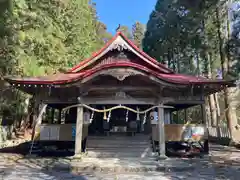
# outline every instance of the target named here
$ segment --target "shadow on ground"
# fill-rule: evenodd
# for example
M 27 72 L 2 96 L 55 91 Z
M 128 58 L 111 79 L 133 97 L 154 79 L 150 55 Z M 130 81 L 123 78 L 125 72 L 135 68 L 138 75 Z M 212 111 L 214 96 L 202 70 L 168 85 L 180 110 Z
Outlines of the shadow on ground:
M 173 168 L 163 168 L 157 171 L 145 171 L 131 172 L 117 171 L 115 172 L 110 169 L 107 171 L 94 167 L 91 169 L 82 169 L 82 171 L 77 171 L 72 168 L 73 159 L 67 157 L 63 157 L 63 154 L 54 157 L 25 157 L 22 155 L 26 155 L 25 147 L 28 147 L 26 143 L 12 148 L 4 148 L 0 150 L 1 154 L 0 154 L 2 161 L 8 157 L 13 159 L 13 154 L 19 153 L 20 155 L 14 160 L 8 160 L 15 162 L 14 168 L 9 162 L 2 162 L 2 165 L 0 173 L 0 177 L 2 176 L 5 180 L 16 179 L 21 180 L 21 176 L 24 179 L 34 180 L 41 179 L 77 179 L 81 180 L 90 179 L 88 180 L 97 179 L 161 179 L 169 179 L 173 180 L 182 179 L 204 179 L 209 180 L 222 179 L 235 180 L 239 179 L 240 173 L 240 153 L 237 149 L 218 145 L 211 145 L 211 154 L 202 158 L 173 158 L 168 162 L 164 160 L 157 162 L 167 165 L 167 163 L 171 163 L 176 166 L 180 161 L 190 165 L 190 168 L 186 169 L 182 168 L 175 169 Z
M 25 156 L 29 154 L 30 152 L 31 146 L 31 142 L 25 142 L 15 146 L 2 148 L 0 149 L 0 153 L 8 153 L 19 154 Z M 54 151 L 48 150 L 50 151 L 42 150 L 38 151 L 40 152 L 35 152 L 33 153 L 37 156 L 46 157 L 64 157 L 73 156 L 74 154 L 74 152 L 72 151 L 68 151 L 64 150 L 60 151 Z

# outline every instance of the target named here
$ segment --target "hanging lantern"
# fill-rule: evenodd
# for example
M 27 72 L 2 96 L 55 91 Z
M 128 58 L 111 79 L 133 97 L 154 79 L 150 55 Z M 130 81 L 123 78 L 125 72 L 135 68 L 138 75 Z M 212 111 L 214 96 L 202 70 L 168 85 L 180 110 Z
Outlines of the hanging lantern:
M 84 112 L 84 124 L 89 124 L 90 122 L 90 115 L 89 111 L 85 111 L 87 112 Z
M 143 122 L 143 126 L 146 122 L 147 115 L 146 111 L 144 117 Z
M 104 114 L 103 119 L 106 120 L 107 120 L 107 115 L 105 110 L 105 106 L 104 108 Z
M 111 117 L 111 111 L 109 111 L 108 118 L 107 117 L 107 122 L 109 122 Z
M 137 116 L 136 120 L 139 121 L 140 121 L 140 116 L 139 112 L 140 110 L 137 106 Z
M 128 122 L 128 116 L 129 110 L 127 110 L 126 113 L 126 122 Z
M 154 110 L 150 112 L 150 118 L 151 124 L 157 124 L 158 122 L 158 112 Z

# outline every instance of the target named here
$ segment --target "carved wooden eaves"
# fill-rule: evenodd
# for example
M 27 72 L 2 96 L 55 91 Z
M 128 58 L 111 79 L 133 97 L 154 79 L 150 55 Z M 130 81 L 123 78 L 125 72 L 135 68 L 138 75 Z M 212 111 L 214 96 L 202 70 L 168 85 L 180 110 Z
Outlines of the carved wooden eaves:
M 80 83 L 81 84 L 88 82 L 92 80 L 97 77 L 100 77 L 101 75 L 106 76 L 111 76 L 115 78 L 120 81 L 124 81 L 127 78 L 131 76 L 140 76 L 148 78 L 151 81 L 160 86 L 167 86 L 175 88 L 180 87 L 186 87 L 183 85 L 178 85 L 166 82 L 158 78 L 151 75 L 145 73 L 141 71 L 133 69 L 134 68 L 112 68 L 110 69 L 105 69 L 95 73 L 92 75 L 88 77 L 83 79 Z
M 140 72 L 135 70 L 129 69 L 109 69 L 107 70 L 102 72 L 101 75 L 109 75 L 114 77 L 120 81 L 122 81 L 126 79 L 128 77 L 138 75 L 142 75 L 144 74 Z
M 111 50 L 116 50 L 121 51 L 129 49 L 128 47 L 129 47 L 125 41 L 121 38 L 120 39 L 120 35 L 119 37 L 114 40 L 116 41 L 112 41 L 114 42 L 108 47 L 108 50 L 113 51 Z
M 144 76 L 144 73 L 141 72 L 130 68 L 115 68 L 113 69 L 106 69 L 98 72 L 82 80 L 81 83 L 85 83 L 97 77 L 100 77 L 102 75 L 107 76 L 111 76 L 115 78 L 120 81 L 124 81 L 127 77 L 138 75 L 140 75 Z

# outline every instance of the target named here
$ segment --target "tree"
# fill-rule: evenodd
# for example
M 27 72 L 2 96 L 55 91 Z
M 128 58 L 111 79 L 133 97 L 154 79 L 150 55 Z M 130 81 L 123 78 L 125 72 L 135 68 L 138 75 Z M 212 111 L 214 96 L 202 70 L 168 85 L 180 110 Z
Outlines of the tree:
M 168 66 L 177 72 L 190 74 L 201 75 L 210 78 L 220 78 L 229 79 L 236 78 L 239 73 L 239 52 L 237 47 L 239 40 L 236 35 L 240 33 L 235 26 L 233 31 L 229 33 L 230 26 L 226 27 L 225 25 L 230 24 L 228 15 L 229 9 L 229 2 L 216 0 L 212 1 L 208 0 L 200 1 L 202 0 L 192 1 L 187 0 L 177 1 L 173 0 L 169 1 L 163 0 L 158 0 L 147 24 L 147 28 L 143 42 L 143 47 L 144 51 L 162 62 L 167 62 Z M 234 104 L 240 104 L 238 103 L 233 103 L 237 93 L 230 93 L 230 88 L 226 88 L 224 94 L 221 93 L 210 96 L 209 100 L 211 108 L 212 125 L 219 125 L 219 122 L 223 123 L 227 122 L 229 130 L 232 131 L 236 124 L 236 112 Z M 220 112 L 222 112 L 221 117 L 225 117 L 226 121 L 222 118 L 220 118 Z M 221 99 L 225 99 L 224 106 Z M 219 77 L 219 71 L 221 75 Z
M 87 1 L 77 0 L 68 1 L 52 0 L 31 1 L 23 0 L 3 0 L 0 4 L 0 71 L 2 76 L 6 75 L 29 76 L 38 76 L 55 73 L 60 70 L 65 70 L 70 68 L 89 56 L 102 46 L 104 34 L 106 29 L 102 28 L 103 24 L 99 22 L 96 15 L 95 6 Z M 24 102 L 28 96 L 14 90 L 1 91 L 1 103 L 0 110 L 12 108 L 13 112 L 18 112 L 18 120 L 24 113 L 25 106 Z M 16 107 L 20 109 L 16 111 Z
M 145 29 L 144 25 L 139 22 L 137 22 L 133 25 L 132 30 L 132 34 L 134 42 L 137 47 L 142 48 L 142 41 L 144 37 Z
M 113 37 L 111 33 L 107 32 L 107 28 L 105 24 L 101 22 L 97 22 L 97 34 L 100 40 L 101 42 L 102 40 L 102 45 L 103 45 L 107 42 Z
M 95 18 L 96 28 L 97 36 L 99 40 L 100 43 L 101 41 L 101 46 L 102 46 L 108 41 L 112 38 L 112 37 L 111 33 L 107 32 L 107 26 L 103 23 L 99 21 L 98 20 L 96 9 L 96 3 L 92 3 L 91 9 L 94 15 L 95 15 L 94 20 Z

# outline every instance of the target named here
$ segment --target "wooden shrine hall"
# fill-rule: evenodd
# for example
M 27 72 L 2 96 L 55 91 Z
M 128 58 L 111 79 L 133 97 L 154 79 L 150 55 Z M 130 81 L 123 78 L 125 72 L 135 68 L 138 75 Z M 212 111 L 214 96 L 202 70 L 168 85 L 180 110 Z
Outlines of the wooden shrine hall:
M 204 97 L 216 92 L 220 91 L 227 87 L 235 86 L 234 81 L 214 80 L 176 73 L 148 55 L 138 48 L 120 32 L 119 32 L 100 50 L 92 55 L 89 59 L 84 60 L 67 72 L 41 77 L 5 77 L 5 80 L 12 86 L 24 92 L 34 96 L 36 103 L 43 108 L 34 112 L 40 114 L 35 123 L 34 141 L 70 141 L 75 143 L 75 155 L 82 153 L 82 141 L 83 137 L 97 132 L 106 136 L 111 136 L 111 132 L 127 132 L 142 133 L 151 135 L 154 131 L 159 143 L 159 152 L 160 156 L 165 156 L 165 142 L 171 140 L 173 134 L 178 132 L 171 126 L 172 122 L 169 114 L 176 109 L 185 108 L 197 105 L 201 105 L 204 110 Z M 53 115 L 47 120 L 40 117 L 46 109 L 47 115 L 50 108 L 60 110 L 55 121 L 56 113 L 50 112 Z M 51 124 L 58 125 L 56 129 L 48 130 L 51 133 L 46 133 L 48 125 L 51 126 Z M 84 136 L 84 126 L 88 124 L 88 132 Z M 131 129 L 128 125 L 135 122 L 136 127 Z M 205 116 L 203 111 L 202 125 L 205 126 Z M 156 118 L 151 116 L 152 111 L 157 112 Z

